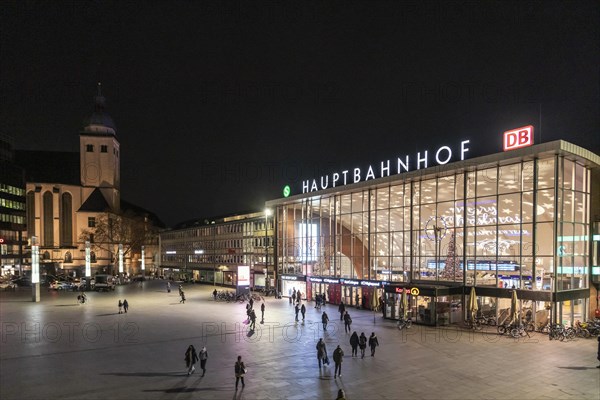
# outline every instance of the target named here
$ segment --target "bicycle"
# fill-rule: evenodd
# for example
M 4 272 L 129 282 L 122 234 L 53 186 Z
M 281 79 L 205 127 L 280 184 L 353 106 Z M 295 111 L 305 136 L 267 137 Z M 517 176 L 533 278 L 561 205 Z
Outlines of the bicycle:
M 404 319 L 400 319 L 397 324 L 398 331 L 399 330 L 401 330 L 405 328 L 408 329 L 412 326 L 412 320 L 409 318 L 405 320 Z
M 483 329 L 482 323 L 481 323 L 480 319 L 477 319 L 473 320 L 469 320 L 467 321 L 467 325 L 470 329 L 479 331 Z

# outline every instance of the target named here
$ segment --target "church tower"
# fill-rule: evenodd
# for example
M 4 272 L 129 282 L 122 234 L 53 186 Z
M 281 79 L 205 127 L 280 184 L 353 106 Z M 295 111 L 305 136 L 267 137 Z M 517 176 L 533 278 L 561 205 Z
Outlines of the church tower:
M 120 145 L 116 135 L 116 128 L 112 119 L 106 111 L 106 101 L 101 92 L 101 83 L 98 83 L 98 91 L 95 97 L 95 110 L 84 123 L 83 129 L 80 133 L 80 175 L 84 193 L 84 198 L 88 196 L 96 189 L 100 190 L 113 211 L 118 211 L 120 207 Z

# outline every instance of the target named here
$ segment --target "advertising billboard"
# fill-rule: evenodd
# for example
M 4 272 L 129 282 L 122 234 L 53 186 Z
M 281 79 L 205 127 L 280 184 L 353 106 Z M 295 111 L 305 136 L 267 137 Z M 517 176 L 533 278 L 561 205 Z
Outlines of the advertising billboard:
M 250 267 L 248 266 L 238 266 L 237 275 L 238 275 L 237 284 L 238 287 L 243 286 L 247 287 L 250 286 Z

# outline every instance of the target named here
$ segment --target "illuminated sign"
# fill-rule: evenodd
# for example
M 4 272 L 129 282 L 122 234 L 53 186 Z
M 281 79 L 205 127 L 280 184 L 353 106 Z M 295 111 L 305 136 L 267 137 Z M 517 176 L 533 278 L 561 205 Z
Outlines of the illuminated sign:
M 418 288 L 411 288 L 410 290 L 410 294 L 414 296 L 418 296 L 420 292 Z
M 283 189 L 283 196 L 287 198 L 288 197 L 289 197 L 291 193 L 291 189 L 289 185 L 286 185 Z
M 237 269 L 237 286 L 250 286 L 250 267 L 248 266 L 238 266 Z
M 298 279 L 298 277 L 296 276 L 282 275 L 281 279 L 284 280 L 293 281 L 297 281 Z
M 31 256 L 32 262 L 32 269 L 31 282 L 34 283 L 38 283 L 40 282 L 39 271 L 39 246 L 37 245 L 33 245 L 31 246 L 32 252 Z
M 453 159 L 454 154 L 452 148 L 448 146 L 441 146 L 437 150 L 430 152 L 427 150 L 420 152 L 411 160 L 409 155 L 398 157 L 394 160 L 389 159 L 382 161 L 378 164 L 370 165 L 365 169 L 357 168 L 349 169 L 322 176 L 318 179 L 311 179 L 302 181 L 302 193 L 306 193 L 370 180 L 386 177 L 395 174 L 400 174 L 414 169 L 418 170 L 429 167 L 431 162 L 435 162 L 435 165 L 445 165 Z M 460 154 L 460 160 L 464 160 L 466 153 L 470 150 L 467 146 L 471 140 L 462 140 L 457 152 Z
M 383 281 L 358 280 L 354 279 L 336 278 L 318 277 L 312 276 L 308 277 L 308 281 L 315 283 L 324 283 L 339 284 L 355 286 L 377 287 L 381 287 L 389 284 L 389 282 Z M 302 277 L 298 277 L 298 281 L 302 279 Z M 283 275 L 281 279 L 285 279 Z
M 533 145 L 534 141 L 533 132 L 534 134 L 534 127 L 531 125 L 530 125 L 504 132 L 503 137 L 503 150 L 506 151 L 516 149 Z

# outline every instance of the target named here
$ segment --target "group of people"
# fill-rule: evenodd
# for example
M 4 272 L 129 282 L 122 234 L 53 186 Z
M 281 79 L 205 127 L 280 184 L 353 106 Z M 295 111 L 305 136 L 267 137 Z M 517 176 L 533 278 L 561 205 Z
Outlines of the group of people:
M 249 325 L 249 329 L 253 331 L 254 329 L 255 331 L 256 323 L 256 317 L 257 319 L 256 313 L 253 307 L 254 303 L 254 301 L 251 297 L 249 301 L 246 305 L 246 309 L 247 319 L 246 321 Z M 265 303 L 264 305 L 264 301 L 261 305 L 261 323 L 265 322 L 264 321 Z
M 288 290 L 289 298 L 289 303 L 291 304 L 296 303 L 300 303 L 302 298 L 302 293 L 294 288 L 292 289 L 294 290 L 290 289 Z
M 305 304 L 300 305 L 299 303 L 296 303 L 295 308 L 295 321 L 299 321 L 299 313 L 301 313 L 302 317 L 302 318 L 303 323 L 305 319 L 306 309 Z
M 208 356 L 208 352 L 205 346 L 198 353 L 193 345 L 189 345 L 185 353 L 184 359 L 186 363 L 187 375 L 189 376 L 195 372 L 195 365 L 197 361 L 200 361 L 200 366 L 203 372 L 201 376 L 204 377 L 206 372 L 206 367 Z M 245 386 L 244 378 L 247 371 L 245 364 L 242 360 L 242 356 L 238 356 L 234 368 L 236 381 L 235 382 L 235 388 L 237 392 L 240 380 L 243 388 Z
M 201 368 L 203 371 L 202 378 L 205 374 L 206 370 L 206 365 L 208 354 L 206 347 L 202 348 L 198 354 L 195 348 L 193 345 L 189 345 L 189 346 L 185 353 L 185 358 L 186 366 L 188 370 L 187 372 L 188 376 L 195 372 L 195 363 L 199 360 L 201 364 Z
M 379 341 L 374 331 L 368 339 L 368 341 L 363 331 L 359 337 L 356 331 L 354 331 L 350 339 L 350 343 L 352 350 L 352 357 L 358 357 L 358 347 L 361 351 L 361 358 L 364 358 L 365 350 L 368 344 L 371 350 L 371 356 L 374 357 L 376 349 L 379 345 Z M 326 345 L 322 338 L 320 338 L 316 345 L 318 364 L 319 368 L 322 368 L 322 366 L 329 365 L 329 359 L 327 353 Z M 338 345 L 333 353 L 333 360 L 335 365 L 334 378 L 341 377 L 341 366 L 343 361 L 344 353 L 340 345 Z
M 118 303 L 118 313 L 120 314 L 129 312 L 128 311 L 128 309 L 129 305 L 127 300 L 125 298 L 122 302 L 119 298 Z

